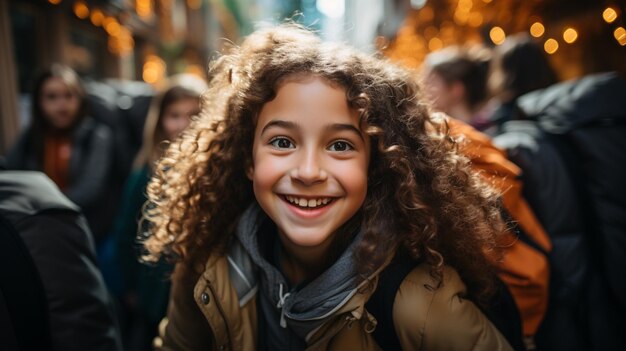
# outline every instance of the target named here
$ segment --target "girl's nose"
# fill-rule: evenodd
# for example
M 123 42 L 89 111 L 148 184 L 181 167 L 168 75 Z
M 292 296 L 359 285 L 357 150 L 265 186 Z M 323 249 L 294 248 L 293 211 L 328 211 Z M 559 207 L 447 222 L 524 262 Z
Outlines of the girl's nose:
M 327 172 L 321 166 L 318 154 L 312 152 L 305 152 L 292 170 L 290 175 L 293 179 L 297 180 L 306 185 L 312 184 L 325 181 L 327 178 Z

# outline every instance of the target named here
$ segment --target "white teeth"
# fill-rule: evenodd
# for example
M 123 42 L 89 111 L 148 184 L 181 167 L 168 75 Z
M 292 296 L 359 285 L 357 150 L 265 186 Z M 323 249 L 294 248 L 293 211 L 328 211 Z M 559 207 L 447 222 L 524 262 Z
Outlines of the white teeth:
M 291 196 L 286 195 L 285 197 L 287 201 L 293 204 L 297 205 L 301 207 L 307 207 L 312 208 L 328 204 L 331 200 L 332 202 L 332 198 L 323 198 L 313 199 L 299 198 Z

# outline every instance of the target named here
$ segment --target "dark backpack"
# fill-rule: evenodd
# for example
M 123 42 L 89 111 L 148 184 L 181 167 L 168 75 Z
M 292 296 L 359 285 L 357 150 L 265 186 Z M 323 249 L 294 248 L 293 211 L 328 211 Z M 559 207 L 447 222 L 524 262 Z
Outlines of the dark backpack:
M 507 150 L 509 158 L 523 170 L 524 196 L 549 235 L 554 247 L 549 257 L 551 268 L 550 297 L 547 313 L 535 339 L 539 350 L 589 350 L 626 349 L 626 280 L 623 273 L 626 267 L 626 82 L 614 73 L 587 76 L 578 80 L 563 83 L 522 96 L 517 100 L 518 112 L 514 119 L 503 124 L 494 140 L 495 145 Z
M 48 307 L 43 285 L 38 271 L 29 252 L 11 221 L 0 212 L 0 344 L 3 350 L 44 350 L 51 349 L 51 342 L 50 329 L 48 321 Z
M 372 314 L 378 322 L 377 326 L 372 335 L 377 344 L 384 350 L 402 350 L 394 325 L 393 316 L 393 306 L 396 294 L 402 282 L 411 271 L 416 267 L 417 263 L 406 255 L 398 253 L 387 267 L 380 273 L 377 287 L 365 306 L 368 312 Z M 497 292 L 490 302 L 488 307 L 481 310 L 502 334 L 516 351 L 525 351 L 522 334 L 522 325 L 520 315 L 513 298 L 505 284 L 498 279 L 498 287 Z

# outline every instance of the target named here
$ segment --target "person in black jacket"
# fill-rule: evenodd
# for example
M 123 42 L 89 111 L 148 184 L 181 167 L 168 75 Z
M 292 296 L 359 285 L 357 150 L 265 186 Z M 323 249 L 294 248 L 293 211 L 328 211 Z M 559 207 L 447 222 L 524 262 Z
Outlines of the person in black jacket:
M 107 126 L 86 115 L 85 93 L 76 72 L 65 66 L 54 64 L 40 75 L 36 82 L 33 97 L 32 123 L 23 133 L 7 156 L 6 165 L 8 169 L 41 171 L 50 177 L 67 197 L 82 209 L 96 238 L 99 243 L 107 232 L 114 216 L 116 193 L 109 191 L 114 159 L 114 141 L 111 129 Z
M 0 345 L 10 350 L 122 350 L 117 321 L 111 301 L 96 263 L 93 238 L 78 207 L 66 198 L 48 177 L 39 172 L 0 171 Z

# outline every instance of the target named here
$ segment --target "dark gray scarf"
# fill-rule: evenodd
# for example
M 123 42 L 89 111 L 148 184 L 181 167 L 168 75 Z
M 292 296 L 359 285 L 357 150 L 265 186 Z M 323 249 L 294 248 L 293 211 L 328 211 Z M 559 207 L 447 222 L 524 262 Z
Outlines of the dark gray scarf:
M 264 333 L 260 337 L 266 347 L 272 350 L 291 350 L 304 349 L 309 338 L 347 302 L 356 293 L 359 280 L 355 272 L 353 253 L 362 236 L 360 232 L 333 265 L 318 277 L 304 286 L 288 289 L 288 284 L 285 278 L 275 266 L 268 262 L 260 251 L 258 239 L 259 233 L 265 221 L 271 221 L 255 201 L 243 214 L 238 225 L 236 236 L 229 251 L 230 275 L 240 299 L 240 304 L 244 303 L 260 288 L 258 301 L 260 310 L 259 322 L 264 325 Z

